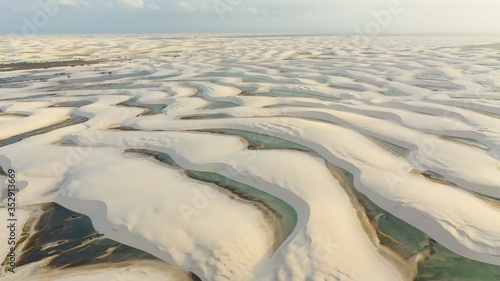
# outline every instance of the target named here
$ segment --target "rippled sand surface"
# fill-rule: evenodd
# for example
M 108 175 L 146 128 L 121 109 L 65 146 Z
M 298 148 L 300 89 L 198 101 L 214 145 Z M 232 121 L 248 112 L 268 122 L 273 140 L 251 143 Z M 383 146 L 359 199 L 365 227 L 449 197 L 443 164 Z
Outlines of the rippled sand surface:
M 164 267 L 159 261 L 143 259 L 136 269 L 117 262 L 112 266 L 90 265 L 68 269 L 47 270 L 47 263 L 36 261 L 23 266 L 22 275 L 5 275 L 15 281 L 35 275 L 48 280 L 83 280 L 92 274 L 100 281 L 119 276 L 139 280 L 186 280 L 192 272 L 203 280 L 494 280 L 500 277 L 500 223 L 500 172 L 500 37 L 366 37 L 332 36 L 215 36 L 211 35 L 145 36 L 88 36 L 0 37 L 0 167 L 16 170 L 18 206 L 27 210 L 33 205 L 54 202 L 72 211 L 89 217 L 95 230 L 116 242 L 142 250 L 137 257 L 150 254 L 169 264 Z M 3 190 L 6 186 L 7 174 L 0 173 Z M 2 189 L 0 200 L 6 206 L 6 194 Z

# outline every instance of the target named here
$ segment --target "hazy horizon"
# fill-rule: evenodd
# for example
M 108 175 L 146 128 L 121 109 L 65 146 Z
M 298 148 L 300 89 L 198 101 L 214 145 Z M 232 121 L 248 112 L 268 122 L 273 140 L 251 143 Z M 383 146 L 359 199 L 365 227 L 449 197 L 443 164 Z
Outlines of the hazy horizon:
M 216 0 L 210 1 L 196 0 L 39 0 L 16 1 L 12 0 L 0 0 L 0 30 L 0 34 L 135 34 L 186 33 L 190 34 L 209 33 L 217 34 L 226 33 L 243 34 L 247 33 L 314 34 L 365 34 L 369 35 L 434 34 L 500 34 L 500 19 L 495 12 L 500 10 L 500 1 L 490 0 L 466 1 L 432 0 L 375 0 L 369 1 L 355 0 L 348 2 L 321 0 L 307 1 L 301 0 L 277 1 L 247 0 Z

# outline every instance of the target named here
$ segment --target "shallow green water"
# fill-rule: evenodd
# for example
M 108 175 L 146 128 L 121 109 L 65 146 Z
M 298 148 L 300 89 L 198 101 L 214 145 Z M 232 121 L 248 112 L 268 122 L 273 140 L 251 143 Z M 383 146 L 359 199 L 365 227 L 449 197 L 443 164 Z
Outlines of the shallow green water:
M 106 75 L 101 76 L 86 78 L 81 78 L 69 79 L 65 82 L 72 84 L 84 83 L 99 82 L 129 78 L 144 77 L 149 75 L 152 73 L 148 72 L 144 71 L 144 72 L 131 73 L 123 74 L 116 74 L 112 75 L 111 73 L 107 74 L 103 73 L 101 73 Z
M 396 250 L 408 259 L 419 252 L 430 252 L 429 257 L 418 265 L 418 274 L 415 280 L 421 281 L 487 281 L 500 280 L 500 267 L 483 263 L 476 262 L 453 253 L 430 238 L 425 233 L 387 212 L 375 204 L 357 190 L 353 189 L 359 201 L 365 209 L 371 221 L 377 221 L 377 230 L 379 238 L 381 242 Z M 305 151 L 312 152 L 309 148 L 287 141 L 265 135 L 238 130 L 222 129 L 224 130 L 208 130 L 209 132 L 243 136 L 253 145 L 261 149 L 297 149 Z M 401 154 L 407 153 L 406 149 L 387 142 L 380 141 L 385 145 Z M 353 176 L 345 170 L 344 173 L 351 183 L 353 183 Z
M 73 266 L 106 262 L 116 262 L 129 260 L 148 259 L 157 259 L 157 258 L 145 252 L 125 245 L 109 239 L 105 238 L 94 230 L 91 221 L 87 216 L 76 213 L 55 203 L 43 204 L 44 212 L 35 229 L 26 242 L 26 246 L 23 249 L 23 253 L 19 260 L 18 266 L 38 261 L 48 257 L 54 257 L 49 264 L 56 267 Z M 117 247 L 108 257 L 98 258 L 106 253 L 109 249 Z
M 445 77 L 439 74 L 429 73 L 425 73 L 417 76 L 416 79 L 421 80 L 427 80 L 444 81 L 449 81 L 450 79 L 449 77 Z
M 207 108 L 214 109 L 225 108 L 236 107 L 241 106 L 238 104 L 230 102 L 219 101 L 215 101 L 211 103 Z
M 248 82 L 265 83 L 271 83 L 275 84 L 286 83 L 281 81 L 276 80 L 260 78 L 255 77 L 243 76 L 243 82 Z
M 25 76 L 21 76 L 9 78 L 4 78 L 0 79 L 0 84 L 21 83 L 26 82 L 30 82 L 44 80 L 44 81 L 50 79 L 60 77 L 66 74 L 64 73 L 60 73 L 56 74 L 41 75 Z
M 400 156 L 404 156 L 408 154 L 409 152 L 409 150 L 405 148 L 395 144 L 383 140 L 378 138 L 373 138 L 378 144 L 383 146 L 385 148 Z
M 215 71 L 217 72 L 208 72 L 202 75 L 199 76 L 202 77 L 225 77 L 242 78 L 242 82 L 248 82 L 267 83 L 283 83 L 283 82 L 270 79 L 266 79 L 253 77 L 235 73 L 224 72 L 220 71 Z
M 252 93 L 249 95 L 256 96 L 260 96 L 281 97 L 293 97 L 314 98 L 326 101 L 339 101 L 342 99 L 341 98 L 318 95 L 313 94 L 305 93 L 290 91 L 272 90 L 272 91 L 261 93 Z
M 102 263 L 106 264 L 125 261 L 133 262 L 139 260 L 160 260 L 148 253 L 138 249 L 128 246 L 107 238 L 95 231 L 89 217 L 69 210 L 56 203 L 48 203 L 41 206 L 44 211 L 37 223 L 33 233 L 24 233 L 27 237 L 25 246 L 22 250 L 22 254 L 18 260 L 17 266 L 19 266 L 39 261 L 48 257 L 52 258 L 48 264 L 51 267 L 75 267 L 83 265 Z M 190 272 L 191 280 L 201 280 L 195 275 Z M 29 222 L 36 218 L 30 218 Z M 109 255 L 105 255 L 110 251 Z
M 85 122 L 89 119 L 82 116 L 72 116 L 71 118 L 61 122 L 48 126 L 31 131 L 5 139 L 0 140 L 0 147 L 9 145 L 30 137 L 41 134 L 47 133 L 57 129 Z
M 227 190 L 241 198 L 249 201 L 261 203 L 265 205 L 283 220 L 283 230 L 286 238 L 288 237 L 295 227 L 297 222 L 297 214 L 294 208 L 284 201 L 279 198 L 248 185 L 235 181 L 217 173 L 188 170 L 184 169 L 179 165 L 175 161 L 171 156 L 165 153 L 155 151 L 140 149 L 126 150 L 130 153 L 137 153 L 152 156 L 163 163 L 183 169 L 186 175 L 196 180 L 215 184 Z
M 396 91 L 390 90 L 385 90 L 387 91 L 383 91 L 383 95 L 384 94 L 388 96 L 409 96 L 409 94 L 404 93 Z
M 50 106 L 48 107 L 82 107 L 93 103 L 94 102 L 84 100 L 80 100 L 78 101 L 70 101 L 57 103 Z
M 282 200 L 272 195 L 250 186 L 230 179 L 219 174 L 207 172 L 190 171 L 186 174 L 193 178 L 201 181 L 214 183 L 229 190 L 233 193 L 248 200 L 256 202 L 260 202 L 269 207 L 280 215 L 283 220 L 283 224 L 285 237 L 289 236 L 295 227 L 297 222 L 297 214 L 294 208 Z
M 429 257 L 418 264 L 418 274 L 415 280 L 418 281 L 487 281 L 500 280 L 500 267 L 471 260 L 458 255 L 447 249 L 429 237 L 421 231 L 387 212 L 380 208 L 359 192 L 358 199 L 365 208 L 370 219 L 374 220 L 376 216 L 380 216 L 378 223 L 378 232 L 381 242 L 396 250 L 408 258 L 419 252 L 430 252 Z M 348 176 L 352 178 L 352 176 L 346 172 Z
M 175 162 L 175 161 L 169 154 L 150 150 L 142 149 L 130 149 L 126 150 L 126 153 L 135 153 L 147 155 L 154 157 L 157 160 L 163 163 L 179 168 L 184 169 L 179 165 Z
M 142 115 L 148 115 L 161 114 L 166 106 L 165 104 L 143 104 L 138 102 L 138 98 L 134 98 L 132 99 L 127 101 L 119 104 L 120 105 L 134 107 L 138 107 L 145 108 L 148 110 Z
M 356 87 L 341 86 L 339 85 L 330 84 L 332 85 L 328 85 L 331 87 L 336 89 L 352 91 L 359 92 L 363 91 L 364 90 Z
M 478 141 L 474 139 L 468 138 L 457 137 L 453 136 L 445 135 L 444 137 L 445 139 L 449 139 L 466 144 L 478 147 L 479 148 L 486 150 L 489 150 L 489 147 Z
M 225 72 L 220 71 L 218 72 L 209 72 L 205 73 L 202 75 L 199 76 L 201 77 L 242 77 L 242 76 L 238 74 Z
M 486 264 L 470 260 L 457 255 L 447 249 L 436 242 L 432 242 L 431 245 L 435 254 L 430 256 L 428 259 L 420 263 L 418 267 L 419 274 L 415 280 L 418 281 L 434 281 L 438 280 L 443 281 L 493 281 L 500 280 L 500 267 Z
M 214 114 L 196 115 L 185 117 L 184 117 L 180 119 L 187 120 L 206 119 L 213 119 L 228 118 L 232 118 L 233 116 L 226 114 L 220 113 L 216 113 Z
M 378 217 L 377 228 L 378 236 L 382 243 L 387 245 L 400 253 L 407 258 L 409 258 L 421 251 L 425 250 L 426 245 L 430 243 L 427 235 L 419 230 L 400 219 L 387 212 L 375 204 L 365 196 L 359 192 L 355 191 L 358 200 L 363 206 L 368 216 L 371 221 L 377 221 Z M 350 174 L 346 172 L 349 178 L 353 178 Z
M 232 129 L 212 129 L 208 130 L 201 130 L 206 132 L 240 136 L 246 139 L 250 144 L 249 149 L 291 149 L 312 152 L 312 150 L 307 147 L 285 140 L 279 138 L 257 133 L 240 130 Z

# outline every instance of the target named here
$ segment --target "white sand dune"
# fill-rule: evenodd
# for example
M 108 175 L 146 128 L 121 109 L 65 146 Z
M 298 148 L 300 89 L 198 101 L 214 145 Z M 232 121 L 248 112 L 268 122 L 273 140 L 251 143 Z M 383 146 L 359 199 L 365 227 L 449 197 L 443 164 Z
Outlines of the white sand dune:
M 20 281 L 32 279 L 42 281 L 80 281 L 101 280 L 124 281 L 137 280 L 141 281 L 145 280 L 150 281 L 186 281 L 191 280 L 186 272 L 180 269 L 173 267 L 161 262 L 151 261 L 136 261 L 116 263 L 111 266 L 101 265 L 95 265 L 81 266 L 76 268 L 60 270 L 58 269 L 46 269 L 42 266 L 45 262 L 41 261 L 26 265 L 18 268 L 16 274 L 12 274 L 7 277 L 6 281 Z
M 105 266 L 52 272 L 39 263 L 22 267 L 17 278 L 39 277 L 43 280 L 105 280 L 122 273 L 135 280 L 185 280 L 188 269 L 204 280 L 414 280 L 422 253 L 409 258 L 384 245 L 343 174 L 335 166 L 353 175 L 354 188 L 386 211 L 418 229 L 453 252 L 476 261 L 500 266 L 500 223 L 500 171 L 500 103 L 499 99 L 500 55 L 494 47 L 469 52 L 465 46 L 498 42 L 500 38 L 470 37 L 273 37 L 181 36 L 182 40 L 166 36 L 67 36 L 40 36 L 28 41 L 18 37 L 0 41 L 0 60 L 14 68 L 0 73 L 0 165 L 4 171 L 12 167 L 17 171 L 20 206 L 52 201 L 90 217 L 96 230 L 119 242 L 144 250 L 180 269 L 161 270 L 161 266 L 144 264 L 127 269 L 126 265 Z M 268 214 L 256 204 L 213 184 L 188 177 L 185 170 L 215 173 L 272 195 L 291 205 L 297 213 L 297 224 L 285 241 L 275 251 L 276 229 Z M 262 147 L 270 137 L 277 137 L 315 152 Z M 131 149 L 168 154 L 179 167 L 127 152 Z M 257 134 L 257 143 L 212 130 L 233 130 Z M 80 59 L 95 62 L 73 66 L 42 64 L 47 61 Z M 0 201 L 5 205 L 6 177 L 0 174 L 2 185 Z M 38 62 L 26 67 L 23 61 Z

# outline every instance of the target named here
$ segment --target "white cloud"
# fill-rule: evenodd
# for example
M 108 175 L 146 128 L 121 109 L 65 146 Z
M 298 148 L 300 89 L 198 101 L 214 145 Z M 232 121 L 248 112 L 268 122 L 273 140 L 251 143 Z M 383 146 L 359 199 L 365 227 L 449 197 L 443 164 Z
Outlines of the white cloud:
M 65 11 L 66 17 L 61 17 L 61 25 L 51 25 L 47 32 L 88 30 L 88 32 L 97 32 L 98 24 L 92 24 L 103 20 L 91 14 L 96 9 L 113 20 L 130 20 L 122 18 L 122 14 L 114 13 L 113 7 L 127 8 L 127 15 L 137 20 L 137 28 L 146 32 L 151 30 L 212 31 L 245 32 L 251 30 L 264 32 L 282 30 L 306 32 L 355 32 L 356 28 L 362 29 L 369 23 L 377 20 L 373 14 L 386 9 L 391 0 L 352 0 L 346 1 L 332 0 L 168 0 L 50 0 L 58 2 L 63 7 L 69 8 Z M 391 24 L 384 28 L 384 33 L 461 32 L 499 32 L 500 19 L 497 15 L 500 8 L 500 0 L 477 0 L 473 3 L 469 0 L 399 0 L 403 9 L 401 13 L 392 16 Z M 18 32 L 20 26 L 14 22 L 24 13 L 28 15 L 39 8 L 38 2 L 45 2 L 49 0 L 0 0 L 0 33 Z M 223 3 L 230 7 L 223 15 L 229 20 L 233 21 L 227 29 L 216 16 L 218 12 L 213 3 Z M 160 12 L 167 16 L 165 22 L 177 22 L 187 20 L 181 24 L 166 24 L 162 27 L 150 24 L 154 20 L 150 15 L 157 16 Z M 128 24 L 109 26 L 109 31 L 128 29 Z M 81 21 L 73 21 L 73 17 L 79 17 L 83 12 L 88 13 L 89 18 Z M 197 14 L 201 16 L 194 21 L 188 21 L 189 17 Z M 82 26 L 82 21 L 89 24 L 89 28 Z
M 110 1 L 104 2 L 106 1 L 99 1 L 99 4 L 103 5 L 101 6 L 109 7 L 113 6 L 113 3 Z
M 155 10 L 161 10 L 161 8 L 157 5 L 153 3 L 149 3 L 151 4 L 147 4 L 147 8 Z
M 71 6 L 78 6 L 78 2 L 75 0 L 58 0 L 58 2 L 60 5 Z
M 194 11 L 195 9 L 191 4 L 185 1 L 182 1 L 178 3 L 178 6 L 183 9 L 186 10 L 190 11 Z
M 144 7 L 144 3 L 143 0 L 121 0 L 121 3 L 125 6 L 135 8 L 142 8 Z

